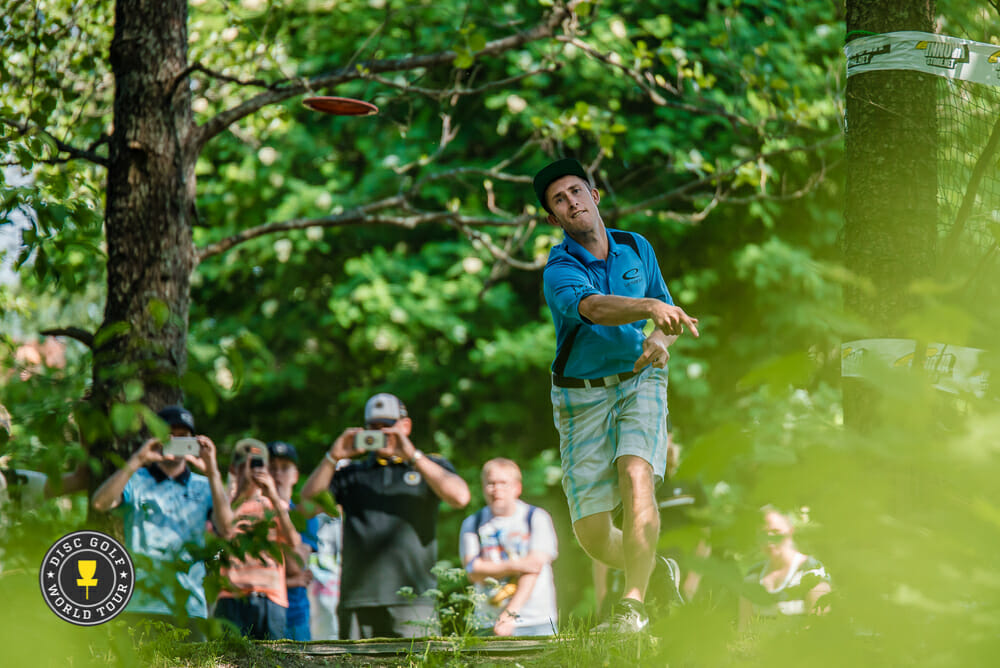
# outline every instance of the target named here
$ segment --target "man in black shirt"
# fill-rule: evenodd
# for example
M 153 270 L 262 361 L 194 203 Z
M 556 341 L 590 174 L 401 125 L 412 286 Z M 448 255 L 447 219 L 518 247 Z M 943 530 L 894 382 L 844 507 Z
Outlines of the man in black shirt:
M 341 639 L 384 637 L 415 637 L 427 635 L 435 620 L 433 601 L 420 597 L 412 599 L 398 593 L 405 586 L 418 596 L 437 585 L 431 571 L 437 559 L 436 529 L 440 500 L 455 508 L 464 508 L 471 500 L 468 486 L 448 461 L 436 455 L 425 455 L 408 439 L 412 426 L 404 405 L 396 396 L 384 393 L 373 396 L 365 405 L 365 430 L 353 427 L 342 432 L 304 486 L 301 497 L 308 500 L 328 488 L 343 511 L 343 554 L 340 602 L 338 612 Z M 347 466 L 337 467 L 338 461 L 353 459 Z

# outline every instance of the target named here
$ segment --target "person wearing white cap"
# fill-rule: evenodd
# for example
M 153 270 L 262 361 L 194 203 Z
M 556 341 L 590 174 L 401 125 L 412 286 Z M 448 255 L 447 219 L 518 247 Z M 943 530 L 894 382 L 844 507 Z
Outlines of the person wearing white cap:
M 441 500 L 454 508 L 464 508 L 472 498 L 468 486 L 448 461 L 437 455 L 426 455 L 409 440 L 412 424 L 402 401 L 393 394 L 379 393 L 369 399 L 364 410 L 366 428 L 348 428 L 335 441 L 302 489 L 302 499 L 311 499 L 328 488 L 343 512 L 343 555 L 340 600 L 338 614 L 341 639 L 424 636 L 433 630 L 435 616 L 433 601 L 419 595 L 437 586 L 431 570 L 437 559 L 436 525 Z M 399 592 L 405 588 L 417 595 L 410 599 Z M 338 461 L 352 459 L 350 464 L 337 468 Z

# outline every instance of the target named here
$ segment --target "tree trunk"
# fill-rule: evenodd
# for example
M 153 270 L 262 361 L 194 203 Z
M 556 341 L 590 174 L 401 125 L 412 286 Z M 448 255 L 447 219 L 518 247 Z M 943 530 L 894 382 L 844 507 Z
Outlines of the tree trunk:
M 935 77 L 923 73 L 893 70 L 857 74 L 848 79 L 846 113 L 847 196 L 843 244 L 846 266 L 869 288 L 858 283 L 845 289 L 845 308 L 848 314 L 860 318 L 869 329 L 869 338 L 907 336 L 900 326 L 900 319 L 916 308 L 915 297 L 909 289 L 914 280 L 933 275 L 936 245 L 937 141 Z M 848 0 L 846 7 L 848 39 L 858 36 L 853 31 L 880 33 L 905 30 L 933 31 L 934 0 Z M 870 391 L 845 383 L 844 402 L 845 422 L 864 429 L 877 419 L 877 402 Z M 922 364 L 922 346 L 913 367 Z
M 107 273 L 108 287 L 104 320 L 94 346 L 94 398 L 105 411 L 124 399 L 124 383 L 134 379 L 143 382 L 143 403 L 155 409 L 180 400 L 179 380 L 185 368 L 190 275 L 195 263 L 191 228 L 195 202 L 194 152 L 188 144 L 192 131 L 191 93 L 186 80 L 178 80 L 187 66 L 187 0 L 117 0 L 114 33 L 109 56 L 115 78 L 114 125 L 110 143 L 106 204 Z M 138 436 L 118 434 L 118 438 L 97 448 L 109 474 L 113 467 L 105 456 L 110 449 L 126 459 L 137 445 Z

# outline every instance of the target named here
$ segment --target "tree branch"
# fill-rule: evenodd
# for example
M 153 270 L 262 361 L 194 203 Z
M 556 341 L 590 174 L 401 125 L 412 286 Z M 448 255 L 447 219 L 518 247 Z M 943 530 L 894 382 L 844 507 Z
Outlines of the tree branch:
M 83 159 L 107 168 L 109 159 L 96 153 L 95 149 L 111 139 L 105 135 L 91 143 L 87 149 L 78 148 L 59 139 L 46 130 L 39 128 L 34 128 L 37 132 L 50 139 L 60 152 L 68 154 L 69 158 L 48 158 L 36 157 L 37 161 L 49 164 L 60 164 L 73 159 Z M 0 117 L 0 123 L 16 130 L 22 135 L 28 134 L 33 129 L 26 123 L 22 124 L 8 118 Z
M 420 225 L 431 223 L 444 222 L 460 227 L 515 227 L 525 224 L 531 217 L 526 215 L 507 220 L 472 216 L 464 216 L 452 211 L 440 211 L 428 212 L 411 210 L 403 196 L 394 196 L 363 206 L 342 214 L 314 218 L 292 219 L 285 221 L 262 224 L 203 247 L 197 251 L 197 259 L 199 263 L 209 257 L 220 254 L 240 244 L 265 235 L 317 227 L 328 228 L 362 224 L 367 225 L 385 224 L 412 229 Z M 377 212 L 394 207 L 403 209 L 409 213 L 381 214 Z
M 396 59 L 371 61 L 308 79 L 275 83 L 267 90 L 227 110 L 221 112 L 198 127 L 195 132 L 195 153 L 199 152 L 206 142 L 234 123 L 268 105 L 274 104 L 311 91 L 328 89 L 343 83 L 376 74 L 433 67 L 452 63 L 458 55 L 450 50 L 432 54 Z M 475 58 L 495 55 L 553 35 L 562 22 L 572 15 L 572 7 L 575 3 L 571 1 L 567 7 L 557 7 L 549 15 L 544 22 L 528 30 L 487 43 L 483 49 L 473 54 Z
M 464 89 L 456 87 L 447 89 L 434 89 L 414 86 L 407 83 L 401 84 L 381 76 L 364 73 L 361 78 L 373 81 L 399 90 L 406 93 L 414 93 L 438 100 L 452 97 L 476 95 L 496 89 L 506 87 L 521 80 L 543 73 L 550 73 L 555 72 L 562 68 L 562 63 L 551 65 L 522 73 L 505 79 L 500 80 L 475 88 Z
M 84 329 L 73 326 L 68 327 L 43 330 L 39 333 L 46 336 L 63 336 L 74 339 L 84 344 L 89 348 L 93 349 L 94 338 L 94 334 Z
M 661 194 L 638 203 L 625 207 L 612 209 L 608 217 L 615 218 L 629 215 L 660 204 L 667 201 L 685 196 L 699 188 L 733 176 L 745 165 L 791 153 L 802 152 L 812 152 L 839 139 L 841 135 L 835 135 L 810 145 L 784 148 L 768 152 L 762 152 L 757 155 L 743 160 L 727 170 L 707 175 L 699 179 L 693 180 Z
M 171 85 L 165 97 L 168 101 L 172 99 L 178 87 L 194 72 L 201 72 L 212 78 L 242 86 L 259 87 L 259 88 L 270 89 L 274 88 L 276 84 L 271 84 L 261 79 L 244 80 L 224 74 L 206 67 L 199 61 L 190 65 L 177 75 Z
M 746 118 L 736 115 L 719 108 L 704 108 L 685 103 L 677 102 L 665 98 L 651 86 L 649 80 L 674 95 L 680 96 L 680 91 L 676 88 L 665 83 L 656 82 L 655 77 L 649 72 L 644 73 L 630 68 L 623 64 L 616 58 L 617 54 L 605 54 L 598 51 L 584 41 L 576 37 L 568 36 L 559 36 L 557 40 L 569 43 L 578 48 L 589 56 L 623 72 L 636 82 L 652 102 L 658 106 L 670 107 L 700 115 L 718 116 L 724 118 L 734 125 L 742 125 L 748 127 L 753 127 L 752 123 Z
M 522 261 L 512 257 L 508 252 L 495 244 L 487 233 L 472 228 L 466 224 L 452 225 L 460 230 L 474 245 L 478 243 L 485 247 L 490 254 L 498 261 L 510 266 L 527 271 L 537 271 L 546 265 L 547 257 L 539 258 L 531 262 Z M 523 215 L 518 218 L 526 222 L 533 218 L 529 216 Z

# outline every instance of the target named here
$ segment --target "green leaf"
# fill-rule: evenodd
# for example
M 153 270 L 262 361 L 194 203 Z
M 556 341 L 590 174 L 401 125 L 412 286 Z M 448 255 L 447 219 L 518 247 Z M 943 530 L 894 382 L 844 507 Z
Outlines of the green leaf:
M 119 321 L 102 327 L 95 335 L 94 340 L 94 348 L 100 348 L 113 339 L 126 334 L 132 330 L 131 324 L 125 321 Z
M 147 305 L 147 310 L 153 320 L 154 324 L 157 329 L 161 329 L 168 320 L 170 313 L 169 306 L 163 301 L 156 298 L 151 298 Z
M 180 386 L 185 395 L 196 399 L 203 407 L 208 414 L 213 415 L 218 411 L 218 396 L 213 386 L 202 374 L 189 370 L 184 375 L 181 380 Z
M 141 380 L 135 379 L 131 379 L 124 384 L 124 393 L 125 397 L 128 402 L 137 402 L 144 396 L 144 386 Z
M 170 427 L 153 411 L 147 406 L 140 404 L 137 407 L 143 423 L 149 430 L 153 436 L 163 441 L 170 437 Z
M 469 36 L 467 43 L 469 50 L 473 52 L 478 52 L 485 48 L 487 40 L 484 34 L 480 32 L 476 32 Z
M 140 419 L 141 413 L 134 405 L 126 404 L 116 404 L 111 407 L 110 418 L 112 427 L 115 434 L 120 437 L 124 437 L 136 432 L 140 429 L 141 425 Z

